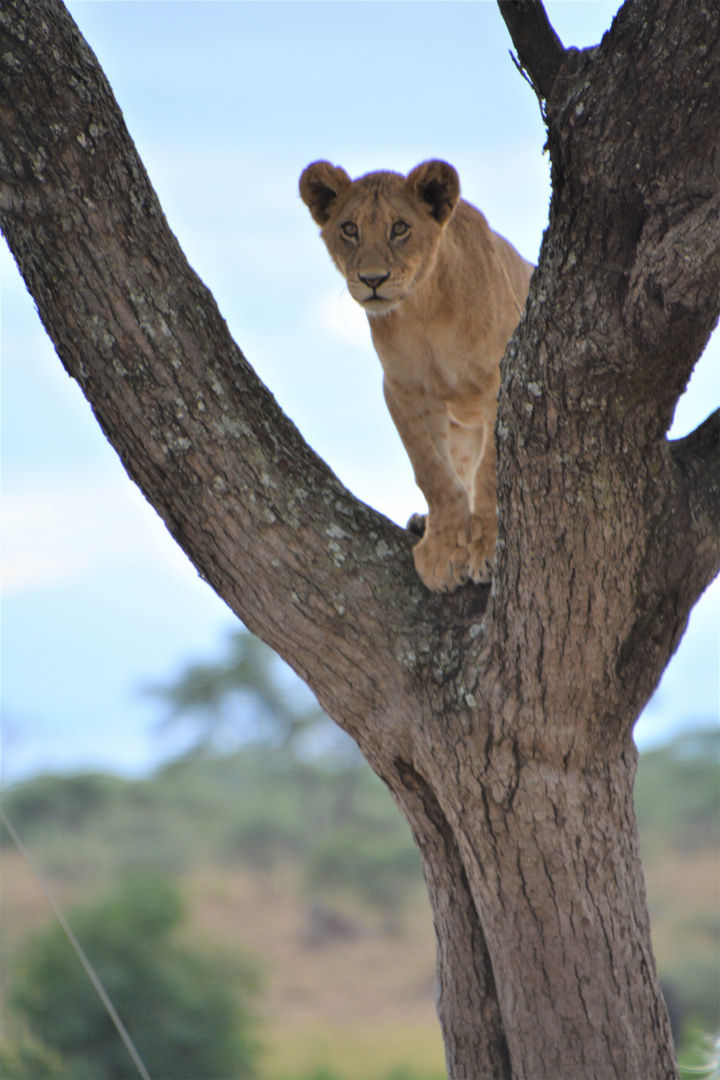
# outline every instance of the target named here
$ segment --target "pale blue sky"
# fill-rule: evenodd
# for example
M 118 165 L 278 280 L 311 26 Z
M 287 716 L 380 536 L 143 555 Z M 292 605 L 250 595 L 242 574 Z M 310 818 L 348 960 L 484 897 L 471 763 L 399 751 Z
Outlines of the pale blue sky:
M 378 167 L 405 171 L 427 157 L 443 157 L 457 165 L 466 196 L 529 258 L 535 260 L 548 213 L 548 169 L 538 103 L 507 55 L 511 44 L 494 2 L 355 1 L 213 2 L 209 0 L 75 0 L 68 7 L 101 61 L 172 226 L 193 266 L 211 288 L 243 351 L 303 433 L 357 495 L 400 523 L 423 503 L 382 399 L 380 373 L 361 310 L 349 300 L 296 190 L 299 173 L 309 161 L 326 156 L 356 175 Z M 139 685 L 169 679 L 186 660 L 215 655 L 235 619 L 199 578 L 122 470 L 74 383 L 64 374 L 4 246 L 0 253 L 3 441 L 3 768 L 9 778 L 36 770 L 97 765 L 140 771 L 173 749 L 154 734 L 158 707 L 138 695 Z M 686 723 L 711 720 L 717 713 L 719 587 L 717 582 L 698 607 L 684 643 L 637 730 L 641 746 L 662 739 Z M 546 7 L 565 45 L 594 45 L 610 24 L 617 3 L 562 0 Z M 720 348 L 714 339 L 678 412 L 676 434 L 689 430 L 719 403 Z

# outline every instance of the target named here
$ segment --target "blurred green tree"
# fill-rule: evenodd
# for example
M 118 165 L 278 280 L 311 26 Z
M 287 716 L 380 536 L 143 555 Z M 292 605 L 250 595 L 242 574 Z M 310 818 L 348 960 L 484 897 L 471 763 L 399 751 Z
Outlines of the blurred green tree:
M 37 827 L 45 828 L 51 822 L 56 828 L 65 832 L 74 833 L 82 831 L 90 819 L 96 820 L 99 814 L 115 809 L 118 799 L 122 797 L 123 785 L 119 778 L 105 774 L 83 773 L 69 776 L 53 775 L 41 775 L 12 789 L 12 819 L 19 831 L 25 836 Z M 10 835 L 3 833 L 0 842 L 10 843 Z
M 6 1026 L 11 1030 L 6 1031 L 0 1047 L 0 1077 L 16 1080 L 85 1080 L 77 1074 L 71 1077 L 68 1068 L 60 1055 L 32 1036 L 23 1023 L 13 1023 Z
M 154 1080 L 237 1080 L 254 1077 L 257 1049 L 248 1002 L 256 988 L 256 977 L 250 964 L 190 949 L 176 942 L 176 933 L 184 919 L 184 905 L 178 887 L 162 879 L 140 878 L 127 880 L 116 892 L 97 903 L 75 909 L 69 920 Z M 26 1020 L 32 1034 L 63 1059 L 75 1080 L 135 1080 L 138 1072 L 60 926 L 54 926 L 30 937 L 16 958 L 9 988 L 9 1005 Z
M 226 652 L 217 662 L 189 664 L 170 684 L 150 684 L 144 688 L 146 693 L 163 701 L 169 710 L 165 725 L 189 720 L 197 731 L 196 750 L 213 747 L 223 749 L 238 743 L 263 742 L 283 746 L 292 746 L 306 733 L 312 731 L 321 740 L 342 743 L 349 753 L 354 745 L 332 722 L 320 708 L 306 686 L 276 654 L 258 638 L 243 629 L 229 634 Z

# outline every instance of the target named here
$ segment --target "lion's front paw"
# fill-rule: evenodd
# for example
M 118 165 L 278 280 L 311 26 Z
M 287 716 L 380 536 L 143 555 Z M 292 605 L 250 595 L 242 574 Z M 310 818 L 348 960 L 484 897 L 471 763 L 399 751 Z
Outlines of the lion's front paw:
M 481 521 L 478 517 L 473 517 L 471 524 L 471 538 L 468 548 L 468 577 L 476 583 L 489 583 L 491 579 L 493 570 L 497 528 L 495 519 Z
M 467 546 L 458 542 L 456 535 L 426 533 L 425 537 L 414 547 L 413 551 L 416 569 L 426 586 L 432 591 L 449 592 L 457 588 L 468 580 L 469 574 Z
M 485 545 L 475 542 L 470 543 L 468 555 L 468 576 L 473 582 L 486 584 L 491 581 L 494 562 L 493 553 L 488 554 L 485 549 Z

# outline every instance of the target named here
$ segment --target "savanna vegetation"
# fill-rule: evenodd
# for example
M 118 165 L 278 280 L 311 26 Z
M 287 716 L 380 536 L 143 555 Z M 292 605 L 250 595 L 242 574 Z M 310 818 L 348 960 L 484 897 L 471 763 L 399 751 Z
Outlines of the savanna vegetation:
M 255 985 L 251 966 L 177 941 L 177 933 L 184 919 L 184 904 L 179 886 L 170 879 L 147 876 L 125 879 L 106 897 L 74 909 L 74 930 L 150 1074 L 175 1080 L 218 1080 L 219 1076 L 247 1080 L 256 1076 L 256 1051 L 246 1003 Z M 137 1072 L 104 1006 L 58 923 L 29 935 L 18 952 L 8 994 L 8 1005 L 18 1016 L 17 1033 L 3 1063 L 2 1075 L 22 1080 L 38 1080 L 38 1047 L 47 1047 L 46 1073 L 61 1080 L 124 1080 Z M 28 1061 L 27 1029 L 35 1041 Z
M 433 1011 L 434 938 L 417 849 L 385 787 L 346 742 L 335 741 L 327 721 L 262 646 L 238 633 L 219 663 L 189 667 L 173 685 L 152 690 L 169 708 L 167 721 L 193 724 L 198 743 L 185 758 L 169 763 L 147 779 L 126 779 L 107 774 L 43 775 L 11 788 L 4 801 L 6 812 L 46 873 L 143 1052 L 153 1078 L 249 1076 L 307 1078 L 433 1078 L 443 1076 L 442 1046 Z M 719 734 L 705 728 L 641 755 L 635 792 L 656 955 L 681 1059 L 689 1066 L 702 1064 L 705 1043 L 720 1027 L 718 968 L 720 925 L 716 854 L 720 837 Z M 3 951 L 11 962 L 4 1000 L 10 1017 L 3 1075 L 20 1077 L 134 1077 L 133 1066 L 40 894 L 5 836 Z

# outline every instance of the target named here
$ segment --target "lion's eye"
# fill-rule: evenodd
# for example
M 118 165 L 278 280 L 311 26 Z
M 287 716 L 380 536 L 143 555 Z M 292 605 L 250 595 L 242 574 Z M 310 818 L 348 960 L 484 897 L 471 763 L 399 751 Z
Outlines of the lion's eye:
M 396 221 L 391 228 L 391 237 L 395 238 L 403 236 L 409 231 L 410 227 L 408 224 L 403 221 Z
M 349 221 L 342 224 L 340 228 L 343 235 L 349 238 L 356 238 L 358 235 L 358 226 L 353 222 Z

